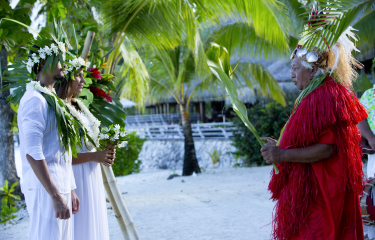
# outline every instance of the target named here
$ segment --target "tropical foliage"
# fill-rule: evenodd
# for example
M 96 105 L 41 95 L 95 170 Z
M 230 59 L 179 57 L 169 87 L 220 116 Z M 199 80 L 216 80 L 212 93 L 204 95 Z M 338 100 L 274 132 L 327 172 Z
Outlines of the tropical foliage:
M 19 182 L 15 182 L 11 187 L 9 187 L 8 182 L 6 179 L 4 184 L 0 189 L 0 196 L 3 196 L 1 200 L 0 220 L 0 224 L 5 224 L 11 220 L 12 219 L 17 218 L 16 213 L 20 211 L 25 205 L 18 209 L 15 206 L 15 201 L 13 200 L 20 200 L 19 196 L 14 194 L 15 188 L 18 183 Z
M 236 59 L 232 64 L 237 70 L 234 76 L 236 87 L 248 86 L 252 88 L 256 87 L 264 94 L 284 104 L 283 94 L 278 84 L 263 66 L 251 62 L 247 55 L 240 58 L 236 55 L 244 49 L 255 56 L 269 57 L 289 51 L 289 37 L 285 28 L 289 24 L 286 15 L 286 6 L 280 2 L 272 1 L 226 1 L 222 2 L 212 1 L 126 1 L 110 0 L 104 4 L 102 12 L 106 17 L 108 25 L 117 36 L 120 42 L 129 39 L 134 43 L 149 73 L 150 82 L 149 101 L 157 100 L 172 96 L 179 106 L 185 138 L 184 175 L 189 175 L 200 171 L 196 159 L 188 107 L 193 98 L 198 97 L 206 91 L 221 91 L 224 97 L 224 92 L 220 90 L 217 79 L 211 72 L 207 60 L 207 55 L 212 41 L 230 45 L 233 55 L 229 55 Z M 114 61 L 120 48 L 118 45 L 109 57 L 109 62 Z M 237 34 L 242 32 L 247 34 Z
M 99 47 L 95 44 L 89 57 L 91 63 L 89 68 L 85 71 L 85 81 L 83 90 L 79 95 L 79 97 L 84 104 L 89 108 L 91 113 L 100 121 L 102 126 L 109 127 L 110 125 L 117 124 L 122 127 L 126 126 L 124 120 L 126 115 L 118 98 L 110 95 L 117 90 L 114 83 L 115 76 L 111 74 L 104 74 L 100 73 L 107 68 L 105 58 L 113 49 L 112 47 L 106 54 L 102 55 Z
M 138 159 L 139 154 L 146 139 L 142 139 L 137 136 L 136 132 L 131 132 L 128 136 L 128 143 L 125 147 L 121 148 L 116 148 L 116 158 L 115 162 L 112 166 L 113 171 L 116 176 L 121 176 L 128 175 L 134 173 L 139 173 L 142 161 Z
M 273 101 L 271 101 L 265 105 L 257 104 L 255 106 L 248 110 L 247 117 L 257 130 L 258 134 L 262 137 L 271 137 L 278 139 L 280 135 L 280 131 L 290 116 L 293 105 L 293 101 L 289 101 L 285 107 L 280 104 Z M 240 117 L 236 117 L 233 121 L 238 130 L 234 135 L 232 145 L 236 147 L 236 151 L 233 153 L 236 158 L 241 160 L 244 166 L 259 166 L 266 165 L 260 151 L 261 146 L 255 136 L 244 123 Z
M 222 155 L 221 151 L 216 148 L 215 148 L 210 152 L 206 151 L 206 153 L 210 156 L 212 163 L 213 168 L 215 168 L 215 164 L 219 162 L 220 160 L 221 155 Z
M 325 51 L 329 50 L 338 40 L 342 33 L 347 30 L 350 25 L 361 31 L 359 33 L 365 35 L 364 40 L 368 42 L 370 38 L 372 41 L 372 46 L 374 46 L 373 39 L 368 37 L 373 36 L 373 33 L 369 33 L 365 30 L 372 32 L 374 20 L 374 14 L 375 8 L 374 6 L 375 0 L 342 0 L 338 1 L 332 0 L 327 1 L 318 1 L 317 10 L 317 14 L 314 13 L 314 17 L 309 21 L 310 25 L 303 33 L 306 42 L 304 46 L 311 49 L 316 47 Z M 304 15 L 306 16 L 312 14 L 308 12 Z

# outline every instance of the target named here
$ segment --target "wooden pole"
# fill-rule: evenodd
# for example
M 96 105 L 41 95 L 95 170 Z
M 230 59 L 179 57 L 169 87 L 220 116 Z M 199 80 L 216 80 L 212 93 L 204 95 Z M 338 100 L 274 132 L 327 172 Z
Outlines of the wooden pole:
M 102 176 L 104 185 L 108 196 L 112 206 L 113 211 L 114 211 L 116 219 L 119 225 L 121 232 L 123 236 L 124 240 L 131 240 L 127 230 L 126 227 L 126 225 L 123 217 L 121 214 L 111 190 L 105 173 L 103 169 L 103 166 L 101 165 Z
M 122 233 L 124 240 L 139 240 L 139 237 L 133 221 L 132 220 L 121 195 L 111 167 L 108 167 L 101 165 L 103 182 L 108 196 L 110 200 Z M 88 31 L 85 41 L 83 49 L 81 54 L 81 58 L 82 58 L 86 61 L 90 51 L 94 37 L 95 32 Z M 131 239 L 127 230 L 127 224 L 130 228 L 129 230 L 132 237 Z
M 132 240 L 140 240 L 140 238 L 134 223 L 129 213 L 119 189 L 114 175 L 111 167 L 108 167 L 101 165 L 102 169 L 105 174 L 107 178 L 107 183 L 113 195 L 114 199 L 117 204 L 120 213 L 125 222 L 126 226 L 126 228 Z
M 91 31 L 88 31 L 85 41 L 83 49 L 81 54 L 81 58 L 83 58 L 86 62 L 88 55 L 89 55 L 92 44 L 94 37 L 95 33 Z

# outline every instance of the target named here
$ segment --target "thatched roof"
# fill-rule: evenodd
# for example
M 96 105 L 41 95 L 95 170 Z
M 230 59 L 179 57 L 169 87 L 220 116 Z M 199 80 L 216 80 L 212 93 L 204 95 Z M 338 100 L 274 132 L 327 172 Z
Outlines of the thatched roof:
M 288 89 L 286 90 L 298 91 L 297 89 L 291 81 L 291 63 L 289 59 L 284 59 L 273 62 L 269 62 L 261 61 L 260 63 L 268 68 L 268 69 L 275 79 L 277 81 L 278 81 L 283 90 Z M 226 99 L 224 90 L 220 88 L 210 91 L 206 91 L 196 94 L 192 98 L 191 102 L 210 101 L 221 101 L 225 100 L 227 104 L 230 99 Z M 238 90 L 239 97 L 241 102 L 248 103 L 256 103 L 257 98 L 253 90 L 246 87 L 242 88 Z M 149 98 L 146 102 L 146 106 L 152 106 L 157 104 L 170 103 L 176 103 L 175 99 L 170 95 L 168 95 L 164 98 L 160 99 L 156 101 L 151 101 Z M 190 90 L 189 93 L 190 94 L 192 90 Z M 243 84 L 245 86 L 247 85 Z

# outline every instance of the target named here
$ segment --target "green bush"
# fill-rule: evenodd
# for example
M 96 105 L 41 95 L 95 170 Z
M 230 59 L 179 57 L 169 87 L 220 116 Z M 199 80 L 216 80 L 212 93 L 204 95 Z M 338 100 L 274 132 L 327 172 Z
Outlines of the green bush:
M 20 211 L 25 205 L 18 209 L 15 206 L 15 201 L 13 200 L 20 200 L 20 198 L 18 195 L 14 195 L 13 192 L 15 191 L 15 187 L 18 183 L 19 182 L 15 182 L 9 189 L 8 181 L 6 180 L 5 179 L 5 184 L 1 187 L 0 188 L 0 196 L 3 196 L 1 200 L 0 220 L 0 224 L 5 224 L 11 220 L 12 219 L 17 218 L 16 213 Z
M 114 163 L 112 167 L 115 176 L 119 176 L 128 175 L 134 173 L 138 173 L 140 170 L 141 161 L 138 160 L 138 156 L 146 139 L 142 139 L 137 136 L 135 132 L 131 132 L 133 133 L 129 133 L 128 145 L 123 148 L 116 148 L 116 158 Z
M 250 121 L 256 129 L 261 137 L 272 137 L 278 139 L 282 128 L 288 119 L 293 106 L 291 102 L 285 107 L 273 101 L 263 106 L 258 104 L 248 110 L 248 117 Z M 233 153 L 236 159 L 243 159 L 244 166 L 252 166 L 254 165 L 261 166 L 266 164 L 261 155 L 260 150 L 261 147 L 254 136 L 238 117 L 235 117 L 233 121 L 238 130 L 234 134 L 232 145 L 236 147 L 236 151 Z

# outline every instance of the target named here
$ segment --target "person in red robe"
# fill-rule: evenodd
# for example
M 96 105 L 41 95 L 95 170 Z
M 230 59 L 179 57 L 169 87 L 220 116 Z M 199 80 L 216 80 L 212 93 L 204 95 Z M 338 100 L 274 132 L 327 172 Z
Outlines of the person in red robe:
M 272 225 L 273 227 L 272 238 L 283 240 L 353 240 L 364 239 L 363 227 L 360 206 L 359 197 L 362 193 L 365 176 L 362 170 L 362 161 L 361 136 L 357 124 L 367 117 L 367 113 L 351 89 L 351 84 L 353 79 L 352 60 L 346 51 L 346 41 L 336 43 L 329 52 L 315 51 L 309 51 L 300 44 L 292 55 L 292 72 L 291 76 L 298 89 L 303 91 L 297 100 L 290 118 L 284 128 L 278 141 L 267 137 L 261 139 L 268 142 L 261 150 L 262 156 L 268 164 L 275 163 L 279 171 L 278 175 L 273 169 L 268 189 L 272 192 L 271 199 L 277 202 L 275 206 Z

